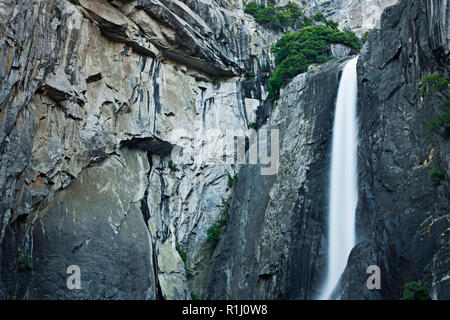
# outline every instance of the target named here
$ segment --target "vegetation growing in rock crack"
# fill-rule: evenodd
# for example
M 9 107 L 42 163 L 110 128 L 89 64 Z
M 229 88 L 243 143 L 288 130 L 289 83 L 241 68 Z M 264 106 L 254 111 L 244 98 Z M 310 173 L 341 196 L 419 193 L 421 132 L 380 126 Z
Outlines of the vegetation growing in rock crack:
M 230 188 L 234 188 L 237 183 L 238 179 L 237 173 L 236 175 L 235 173 L 232 177 L 227 171 L 228 181 L 228 187 Z
M 170 160 L 168 165 L 169 169 L 173 172 L 175 172 L 179 171 L 179 170 L 176 164 L 171 160 Z
M 210 245 L 210 246 L 213 251 L 216 247 L 220 239 L 220 234 L 227 222 L 227 216 L 223 215 L 221 215 L 207 230 L 207 241 Z
M 194 301 L 202 300 L 198 297 L 198 296 L 191 292 L 190 295 L 191 295 L 191 299 Z
M 404 285 L 403 294 L 401 300 L 431 300 L 430 296 L 419 282 L 409 282 Z
M 306 72 L 310 64 L 321 64 L 331 60 L 331 44 L 342 44 L 350 47 L 357 51 L 361 49 L 361 43 L 358 37 L 352 31 L 341 31 L 325 26 L 309 26 L 303 28 L 297 32 L 285 34 L 272 48 L 272 52 L 276 54 L 275 61 L 277 68 L 268 81 L 268 99 L 273 100 L 277 99 L 281 88 L 290 82 L 290 80 L 300 73 Z
M 257 123 L 255 122 L 252 122 L 248 123 L 248 128 L 251 129 L 256 129 L 257 127 Z
M 437 133 L 444 139 L 450 138 L 450 104 L 449 81 L 446 77 L 438 73 L 436 73 L 422 76 L 420 87 L 416 91 L 417 95 L 424 98 L 427 97 L 437 100 L 439 104 L 437 105 L 438 115 L 427 123 L 427 130 L 428 134 Z
M 212 251 L 215 249 L 220 239 L 220 235 L 225 227 L 228 220 L 228 213 L 232 198 L 233 194 L 229 194 L 226 198 L 222 199 L 222 203 L 221 206 L 222 210 L 220 215 L 218 219 L 206 230 L 207 236 L 207 241 L 209 244 Z
M 433 168 L 429 170 L 429 178 L 431 185 L 439 185 L 441 181 L 445 178 L 445 173 L 441 170 L 438 168 Z
M 370 33 L 370 31 L 367 31 L 363 34 L 362 41 L 363 44 L 367 42 L 368 37 Z
M 186 276 L 187 279 L 189 279 L 193 277 L 193 272 L 189 267 L 188 269 L 187 260 L 187 254 L 182 248 L 179 244 L 176 244 L 176 249 L 180 256 L 184 264 Z
M 264 73 L 266 73 L 271 72 L 271 68 L 268 64 L 264 64 L 261 68 L 261 72 Z
M 333 29 L 337 29 L 339 24 L 331 20 L 327 20 L 325 16 L 321 12 L 317 12 L 313 17 L 312 19 L 315 21 L 320 22 L 322 22 L 327 26 Z
M 19 268 L 22 270 L 30 271 L 33 270 L 33 262 L 32 258 L 29 257 L 28 254 L 23 254 L 23 252 L 19 260 Z

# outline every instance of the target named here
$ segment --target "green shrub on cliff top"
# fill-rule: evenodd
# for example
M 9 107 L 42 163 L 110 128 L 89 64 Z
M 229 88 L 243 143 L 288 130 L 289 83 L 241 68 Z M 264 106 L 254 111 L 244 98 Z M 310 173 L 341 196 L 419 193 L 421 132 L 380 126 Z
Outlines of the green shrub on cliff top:
M 304 14 L 301 8 L 297 4 L 290 2 L 286 5 L 276 7 L 272 4 L 268 4 L 267 7 L 263 4 L 258 4 L 254 2 L 251 2 L 246 5 L 244 12 L 251 15 L 255 18 L 255 21 L 263 25 L 272 29 L 281 31 L 287 28 L 300 28 L 306 25 L 310 24 L 310 20 Z
M 272 3 L 267 5 L 250 2 L 243 11 L 253 16 L 256 22 L 276 30 L 297 29 L 301 29 L 294 33 L 287 33 L 280 39 L 272 49 L 276 56 L 275 63 L 277 68 L 268 81 L 269 100 L 274 100 L 278 97 L 280 89 L 288 83 L 295 76 L 306 71 L 310 64 L 316 63 L 320 64 L 328 61 L 331 57 L 330 43 L 343 44 L 353 48 L 358 52 L 362 46 L 360 40 L 352 31 L 339 31 L 337 23 L 327 19 L 321 12 L 317 12 L 313 17 L 306 17 L 302 10 L 297 4 L 290 2 L 287 5 L 275 7 Z M 325 23 L 325 26 L 312 26 L 314 21 Z
M 256 22 L 264 26 L 275 30 L 282 31 L 288 28 L 299 29 L 305 26 L 311 25 L 313 21 L 318 21 L 323 22 L 328 26 L 336 30 L 339 24 L 331 20 L 327 20 L 321 12 L 317 12 L 312 18 L 306 16 L 298 4 L 291 2 L 284 6 L 275 6 L 269 3 L 266 7 L 264 4 L 258 4 L 254 2 L 251 2 L 246 5 L 244 12 L 253 16 Z
M 268 90 L 269 92 L 268 99 L 273 100 L 278 98 L 280 89 L 288 83 L 295 76 L 308 70 L 309 65 L 315 63 L 320 64 L 328 61 L 331 57 L 331 53 L 330 44 L 344 44 L 358 51 L 361 49 L 361 43 L 358 37 L 352 31 L 341 31 L 325 26 L 307 26 L 297 32 L 285 34 L 272 48 L 272 52 L 276 54 L 275 61 L 277 68 L 268 82 Z

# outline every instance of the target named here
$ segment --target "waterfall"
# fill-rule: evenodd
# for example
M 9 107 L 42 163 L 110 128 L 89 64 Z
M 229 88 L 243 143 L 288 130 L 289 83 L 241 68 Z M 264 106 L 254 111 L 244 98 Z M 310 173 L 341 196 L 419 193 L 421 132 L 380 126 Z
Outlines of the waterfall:
M 319 299 L 329 299 L 345 268 L 349 254 L 355 243 L 355 213 L 357 201 L 357 124 L 356 115 L 357 93 L 357 73 L 356 68 L 358 56 L 345 65 L 339 86 L 334 119 L 330 179 L 329 212 L 328 272 L 325 284 Z

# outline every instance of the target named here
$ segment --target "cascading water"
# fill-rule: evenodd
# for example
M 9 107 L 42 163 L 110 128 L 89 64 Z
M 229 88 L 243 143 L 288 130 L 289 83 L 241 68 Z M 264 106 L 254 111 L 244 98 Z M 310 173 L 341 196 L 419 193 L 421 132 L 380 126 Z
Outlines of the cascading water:
M 328 270 L 326 281 L 319 299 L 329 299 L 346 265 L 349 254 L 355 243 L 355 213 L 357 201 L 357 122 L 356 115 L 357 93 L 357 73 L 356 68 L 358 56 L 345 65 L 339 86 L 334 121 L 332 144 L 332 153 L 330 179 L 329 218 Z

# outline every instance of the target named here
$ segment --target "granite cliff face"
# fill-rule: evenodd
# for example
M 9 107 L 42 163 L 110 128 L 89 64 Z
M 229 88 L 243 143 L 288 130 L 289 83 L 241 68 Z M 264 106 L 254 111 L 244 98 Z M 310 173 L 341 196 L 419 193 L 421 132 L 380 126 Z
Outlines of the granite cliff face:
M 189 159 L 175 171 L 169 168 L 170 150 L 184 138 L 172 134 L 174 130 L 184 129 L 205 154 L 213 153 L 217 141 L 206 135 L 209 129 L 232 130 L 238 133 L 246 130 L 264 96 L 260 67 L 271 60 L 269 51 L 273 37 L 256 28 L 252 19 L 239 11 L 233 12 L 214 3 L 198 2 L 191 8 L 179 1 L 81 1 L 79 6 L 62 1 L 10 1 L 2 6 L 1 47 L 0 139 L 1 143 L 1 210 L 1 293 L 3 298 L 190 298 L 183 263 L 175 248 L 176 243 L 187 252 L 189 268 L 195 271 L 196 281 L 203 282 L 201 268 L 207 259 L 206 230 L 220 212 L 219 206 L 228 189 L 228 174 L 234 176 L 235 167 L 228 165 L 211 165 Z M 80 265 L 86 290 L 68 291 L 64 281 L 67 265 Z M 22 261 L 32 261 L 33 272 L 20 271 Z
M 313 299 L 320 291 L 326 266 L 326 201 L 332 119 L 339 78 L 350 51 L 334 48 L 335 59 L 295 78 L 282 92 L 279 101 L 273 106 L 265 102 L 267 73 L 263 67 L 274 64 L 270 48 L 281 35 L 258 26 L 242 9 L 248 1 L 114 0 L 80 0 L 78 6 L 66 0 L 0 1 L 0 299 L 190 299 L 192 293 L 202 298 Z M 380 29 L 372 33 L 359 59 L 361 141 L 360 146 L 360 201 L 358 211 L 359 244 L 353 251 L 337 293 L 339 298 L 397 298 L 403 282 L 422 279 L 434 298 L 448 298 L 449 243 L 448 238 L 448 181 L 436 188 L 428 185 L 427 170 L 432 163 L 438 163 L 450 174 L 448 142 L 425 140 L 426 120 L 433 116 L 425 101 L 414 100 L 414 92 L 423 74 L 439 71 L 448 75 L 449 33 L 449 2 L 428 0 L 410 4 L 406 0 L 385 11 Z M 211 135 L 212 129 L 244 136 L 250 124 L 263 129 L 280 129 L 280 166 L 277 176 L 260 176 L 260 166 L 209 162 L 219 150 L 224 134 Z M 295 1 L 312 13 L 326 6 L 326 15 L 360 34 L 378 25 L 380 11 L 397 1 L 370 1 L 372 9 L 361 1 L 302 1 Z M 228 222 L 216 249 L 211 253 L 206 231 L 222 213 L 222 203 L 233 193 Z M 385 272 L 382 292 L 360 292 L 366 277 L 365 264 L 377 262 Z M 199 160 L 189 154 L 182 163 L 171 163 L 171 149 L 188 141 L 205 157 Z M 82 290 L 68 290 L 66 269 L 73 264 L 81 268 Z M 237 173 L 237 185 L 229 181 Z M 270 1 L 282 5 L 287 1 Z

